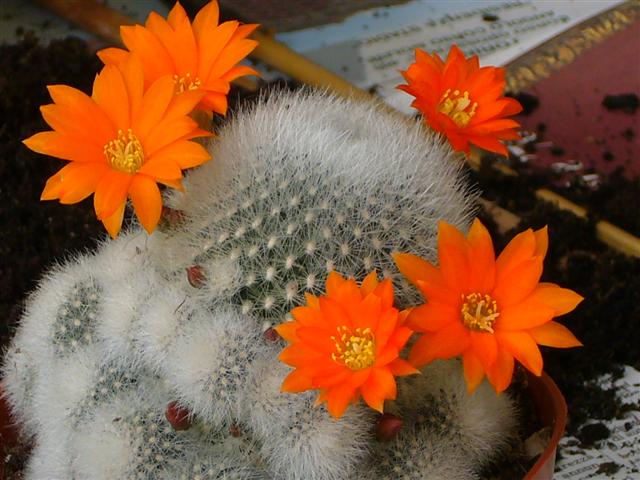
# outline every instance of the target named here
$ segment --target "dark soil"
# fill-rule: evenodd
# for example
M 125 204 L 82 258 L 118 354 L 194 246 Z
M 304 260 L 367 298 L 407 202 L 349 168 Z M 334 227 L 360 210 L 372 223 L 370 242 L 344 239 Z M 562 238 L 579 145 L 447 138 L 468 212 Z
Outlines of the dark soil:
M 623 364 L 640 369 L 640 259 L 630 258 L 610 250 L 595 239 L 595 220 L 603 218 L 640 235 L 640 216 L 634 208 L 640 196 L 640 183 L 618 175 L 602 178 L 597 189 L 586 186 L 578 177 L 568 179 L 550 171 L 536 171 L 525 163 L 515 163 L 521 174 L 517 177 L 502 176 L 491 165 L 497 158 L 487 157 L 480 172 L 472 173 L 489 199 L 520 216 L 523 220 L 516 230 L 501 235 L 491 219 L 484 214 L 483 221 L 492 231 L 499 252 L 518 230 L 549 225 L 550 246 L 545 265 L 544 279 L 578 291 L 586 299 L 575 311 L 561 319 L 584 344 L 583 348 L 545 351 L 545 370 L 556 380 L 567 399 L 570 415 L 568 431 L 586 443 L 606 438 L 604 430 L 597 426 L 583 427 L 586 420 L 605 420 L 620 416 L 629 408 L 618 401 L 613 390 L 603 391 L 594 380 L 604 374 L 620 377 Z M 71 207 L 52 202 L 40 202 L 39 197 L 46 179 L 64 165 L 61 161 L 30 152 L 20 141 L 36 132 L 48 129 L 37 108 L 51 101 L 44 85 L 64 82 L 88 93 L 100 63 L 82 41 L 70 39 L 51 42 L 45 49 L 27 35 L 18 45 L 0 46 L 0 186 L 3 201 L 0 216 L 3 225 L 0 236 L 0 345 L 6 345 L 20 315 L 22 302 L 47 267 L 76 252 L 95 246 L 97 239 L 104 238 L 103 226 L 96 220 L 91 200 Z M 581 220 L 567 213 L 560 212 L 535 199 L 534 192 L 538 187 L 560 184 L 564 194 L 589 207 L 592 216 L 587 220 Z M 524 459 L 521 443 L 515 443 L 508 461 L 510 470 L 501 478 L 520 478 L 533 462 Z M 525 438 L 538 428 L 524 404 L 521 437 Z M 490 478 L 508 467 L 503 463 L 486 470 Z M 511 388 L 515 395 L 522 396 L 523 386 L 519 381 Z M 246 96 L 233 89 L 230 99 L 232 103 Z M 525 151 L 535 151 L 536 144 L 525 145 Z M 631 131 L 625 134 L 633 140 L 636 133 Z M 541 123 L 538 133 L 542 134 L 545 126 Z
M 74 252 L 93 246 L 103 234 L 103 228 L 96 219 L 90 199 L 74 207 L 62 206 L 54 202 L 40 202 L 39 198 L 47 178 L 63 166 L 62 161 L 31 152 L 20 141 L 37 132 L 49 129 L 42 119 L 38 107 L 52 102 L 45 86 L 51 84 L 66 84 L 90 93 L 93 79 L 100 66 L 99 60 L 88 52 L 84 42 L 72 39 L 52 41 L 48 48 L 41 48 L 33 36 L 27 34 L 18 45 L 0 45 L 0 189 L 2 200 L 0 211 L 0 337 L 2 345 L 6 344 L 20 314 L 22 301 L 26 293 L 33 289 L 44 269 Z

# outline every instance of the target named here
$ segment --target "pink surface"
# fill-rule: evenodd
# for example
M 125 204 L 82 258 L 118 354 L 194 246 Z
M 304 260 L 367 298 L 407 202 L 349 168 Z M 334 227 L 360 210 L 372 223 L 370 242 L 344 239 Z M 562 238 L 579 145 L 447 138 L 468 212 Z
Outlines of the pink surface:
M 539 158 L 531 163 L 545 166 L 555 162 L 580 161 L 588 168 L 593 167 L 599 172 L 608 173 L 621 165 L 629 177 L 640 176 L 640 108 L 633 115 L 619 111 L 609 111 L 602 106 L 602 101 L 606 95 L 633 93 L 640 96 L 640 20 L 625 29 L 580 55 L 575 62 L 562 68 L 550 77 L 539 82 L 527 91 L 539 98 L 540 105 L 530 115 L 517 118 L 527 130 L 535 131 L 540 122 L 546 125 L 544 139 L 565 150 L 564 156 L 555 156 L 547 149 L 539 149 L 536 153 Z M 633 131 L 633 138 L 626 138 L 622 133 L 629 129 Z M 613 155 L 613 159 L 608 161 L 602 159 L 606 151 Z

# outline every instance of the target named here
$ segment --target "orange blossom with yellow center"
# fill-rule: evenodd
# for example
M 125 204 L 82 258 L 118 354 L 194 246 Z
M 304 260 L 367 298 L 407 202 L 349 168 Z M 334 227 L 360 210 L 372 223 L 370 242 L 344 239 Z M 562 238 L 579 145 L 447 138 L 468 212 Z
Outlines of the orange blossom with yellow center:
M 396 398 L 396 384 L 394 376 L 408 375 L 418 371 L 398 355 L 413 332 L 403 324 L 403 315 L 393 306 L 394 298 L 392 282 L 388 279 L 379 282 L 375 272 L 368 275 L 359 287 L 354 280 L 345 279 L 336 272 L 331 272 L 326 283 L 326 295 L 317 297 L 307 293 L 307 305 L 298 307 L 292 310 L 293 321 L 279 325 L 276 329 L 281 336 L 292 344 L 281 352 L 279 359 L 296 369 L 284 379 L 282 390 L 286 392 L 299 392 L 312 389 L 320 389 L 318 403 L 326 402 L 329 413 L 335 418 L 341 417 L 350 403 L 356 402 L 361 396 L 370 407 L 382 413 L 384 400 Z
M 174 83 L 171 75 L 158 78 L 145 92 L 142 65 L 133 55 L 119 67 L 108 65 L 96 77 L 91 98 L 77 89 L 64 85 L 52 85 L 48 87 L 54 103 L 42 106 L 41 111 L 46 122 L 53 130 L 38 133 L 23 141 L 26 146 L 37 152 L 66 160 L 70 162 L 48 179 L 40 200 L 59 199 L 62 204 L 78 203 L 94 193 L 94 207 L 97 215 L 113 238 L 120 232 L 127 197 L 131 199 L 136 215 L 149 234 L 155 229 L 161 215 L 162 201 L 157 183 L 181 189 L 182 169 L 198 166 L 211 157 L 204 148 L 189 139 L 211 135 L 197 127 L 197 123 L 188 116 L 205 93 L 201 91 L 192 91 L 179 96 L 174 96 Z
M 538 345 L 566 348 L 582 345 L 568 330 L 552 318 L 573 311 L 583 298 L 576 292 L 548 283 L 539 283 L 548 243 L 546 227 L 536 231 L 529 229 L 514 237 L 496 260 L 491 238 L 485 227 L 476 218 L 466 238 L 456 227 L 440 221 L 438 234 L 439 268 L 412 254 L 395 254 L 394 259 L 401 272 L 420 289 L 428 302 L 413 309 L 407 318 L 407 326 L 423 334 L 413 346 L 408 360 L 416 366 L 422 366 L 434 360 L 462 356 L 465 378 L 470 392 L 474 391 L 486 375 L 498 393 L 505 390 L 511 382 L 515 359 L 537 376 L 542 375 L 543 361 Z

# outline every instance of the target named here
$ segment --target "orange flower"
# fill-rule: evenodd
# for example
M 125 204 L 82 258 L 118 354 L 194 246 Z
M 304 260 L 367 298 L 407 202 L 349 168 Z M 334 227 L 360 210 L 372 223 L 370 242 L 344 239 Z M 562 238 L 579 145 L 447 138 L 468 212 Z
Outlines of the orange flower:
M 469 153 L 469 142 L 483 149 L 506 155 L 507 151 L 499 140 L 512 140 L 520 138 L 516 131 L 520 126 L 516 121 L 504 118 L 518 113 L 523 109 L 516 100 L 502 96 L 505 84 L 504 69 L 493 67 L 480 67 L 477 55 L 466 59 L 463 53 L 457 46 L 453 45 L 445 62 L 436 54 L 430 55 L 420 49 L 416 49 L 416 62 L 410 65 L 406 72 L 402 72 L 408 84 L 397 87 L 416 97 L 411 105 L 421 112 L 425 120 L 433 129 L 446 135 L 454 150 Z
M 43 117 L 53 131 L 40 132 L 25 140 L 25 145 L 36 152 L 71 161 L 47 181 L 40 200 L 59 199 L 62 204 L 73 204 L 81 201 L 95 192 L 94 205 L 96 213 L 112 237 L 117 235 L 121 227 L 126 200 L 130 198 L 140 222 L 148 232 L 153 231 L 159 220 L 163 202 L 156 182 L 181 189 L 181 170 L 201 164 L 210 158 L 206 150 L 190 138 L 211 135 L 198 128 L 196 122 L 187 116 L 205 93 L 198 90 L 175 97 L 173 80 L 169 75 L 158 79 L 144 93 L 142 65 L 132 56 L 119 68 L 112 65 L 105 66 L 95 80 L 91 97 L 76 89 L 63 85 L 53 85 L 48 87 L 54 103 L 40 107 Z
M 551 319 L 572 311 L 583 299 L 571 290 L 548 283 L 539 283 L 548 242 L 546 227 L 535 232 L 530 229 L 517 235 L 496 260 L 490 235 L 482 224 L 476 218 L 466 238 L 459 230 L 444 222 L 439 223 L 439 268 L 411 254 L 395 254 L 394 259 L 401 272 L 420 289 L 429 302 L 412 310 L 407 319 L 407 327 L 425 333 L 413 346 L 408 360 L 413 364 L 421 367 L 435 359 L 443 359 L 462 355 L 465 376 L 469 391 L 473 392 L 486 375 L 498 393 L 505 390 L 511 382 L 514 366 L 514 358 L 536 375 L 541 376 L 543 361 L 537 344 L 564 348 L 582 345 L 564 326 Z
M 200 10 L 191 24 L 182 6 L 177 2 L 169 14 L 167 20 L 155 12 L 151 12 L 144 26 L 138 25 L 121 27 L 120 31 L 123 42 L 130 52 L 135 54 L 141 59 L 144 69 L 145 85 L 149 85 L 164 75 L 171 75 L 174 80 L 176 93 L 197 89 L 207 92 L 198 106 L 199 109 L 225 114 L 227 109 L 227 97 L 231 81 L 239 77 L 258 73 L 250 67 L 236 65 L 257 46 L 257 42 L 245 38 L 258 26 L 253 24 L 249 25 L 241 25 L 236 21 L 228 21 L 218 25 L 219 11 L 217 1 L 212 1 Z M 98 56 L 106 64 L 119 64 L 130 54 L 125 50 L 114 48 L 108 48 L 98 52 Z
M 418 371 L 399 357 L 399 353 L 413 332 L 402 324 L 403 316 L 393 305 L 394 298 L 392 282 L 388 279 L 379 283 L 375 271 L 368 275 L 359 288 L 354 280 L 346 280 L 333 271 L 329 276 L 326 283 L 327 295 L 318 297 L 307 293 L 307 305 L 292 309 L 293 321 L 279 325 L 276 329 L 280 335 L 292 344 L 283 350 L 279 357 L 281 361 L 296 368 L 283 382 L 282 390 L 288 392 L 299 392 L 311 389 L 320 389 L 317 404 L 326 401 L 329 413 L 335 418 L 339 418 L 351 402 L 355 402 L 362 396 L 367 404 L 382 413 L 384 399 L 396 399 L 396 385 L 394 376 L 409 375 Z

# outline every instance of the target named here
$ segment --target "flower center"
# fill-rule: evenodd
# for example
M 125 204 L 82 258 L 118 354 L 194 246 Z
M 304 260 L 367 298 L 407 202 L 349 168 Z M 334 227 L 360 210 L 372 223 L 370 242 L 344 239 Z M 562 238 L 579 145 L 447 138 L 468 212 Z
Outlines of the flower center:
M 469 96 L 469 92 L 465 91 L 462 93 L 457 89 L 452 92 L 451 89 L 447 89 L 442 97 L 438 106 L 438 111 L 448 116 L 458 127 L 463 128 L 467 126 L 471 119 L 475 115 L 478 104 L 476 102 L 472 102 Z
M 475 331 L 494 333 L 492 326 L 499 315 L 496 302 L 488 294 L 473 293 L 468 295 L 462 295 L 463 303 L 461 309 L 461 315 L 463 323 L 468 329 Z
M 192 78 L 190 73 L 188 73 L 182 77 L 178 77 L 178 75 L 174 75 L 173 78 L 175 86 L 175 94 L 179 94 L 184 92 L 188 90 L 195 90 L 201 87 L 201 83 L 200 79 L 196 77 Z
M 330 337 L 335 345 L 336 353 L 332 353 L 332 359 L 337 363 L 342 364 L 352 370 L 360 370 L 370 367 L 375 362 L 375 342 L 373 333 L 370 328 L 357 328 L 352 332 L 347 326 L 341 326 L 337 328 L 338 335 Z
M 144 154 L 142 146 L 139 140 L 129 128 L 125 134 L 122 130 L 118 130 L 118 135 L 116 139 L 112 140 L 104 146 L 104 153 L 112 167 L 116 170 L 130 174 L 136 173 L 140 169 L 144 162 Z

